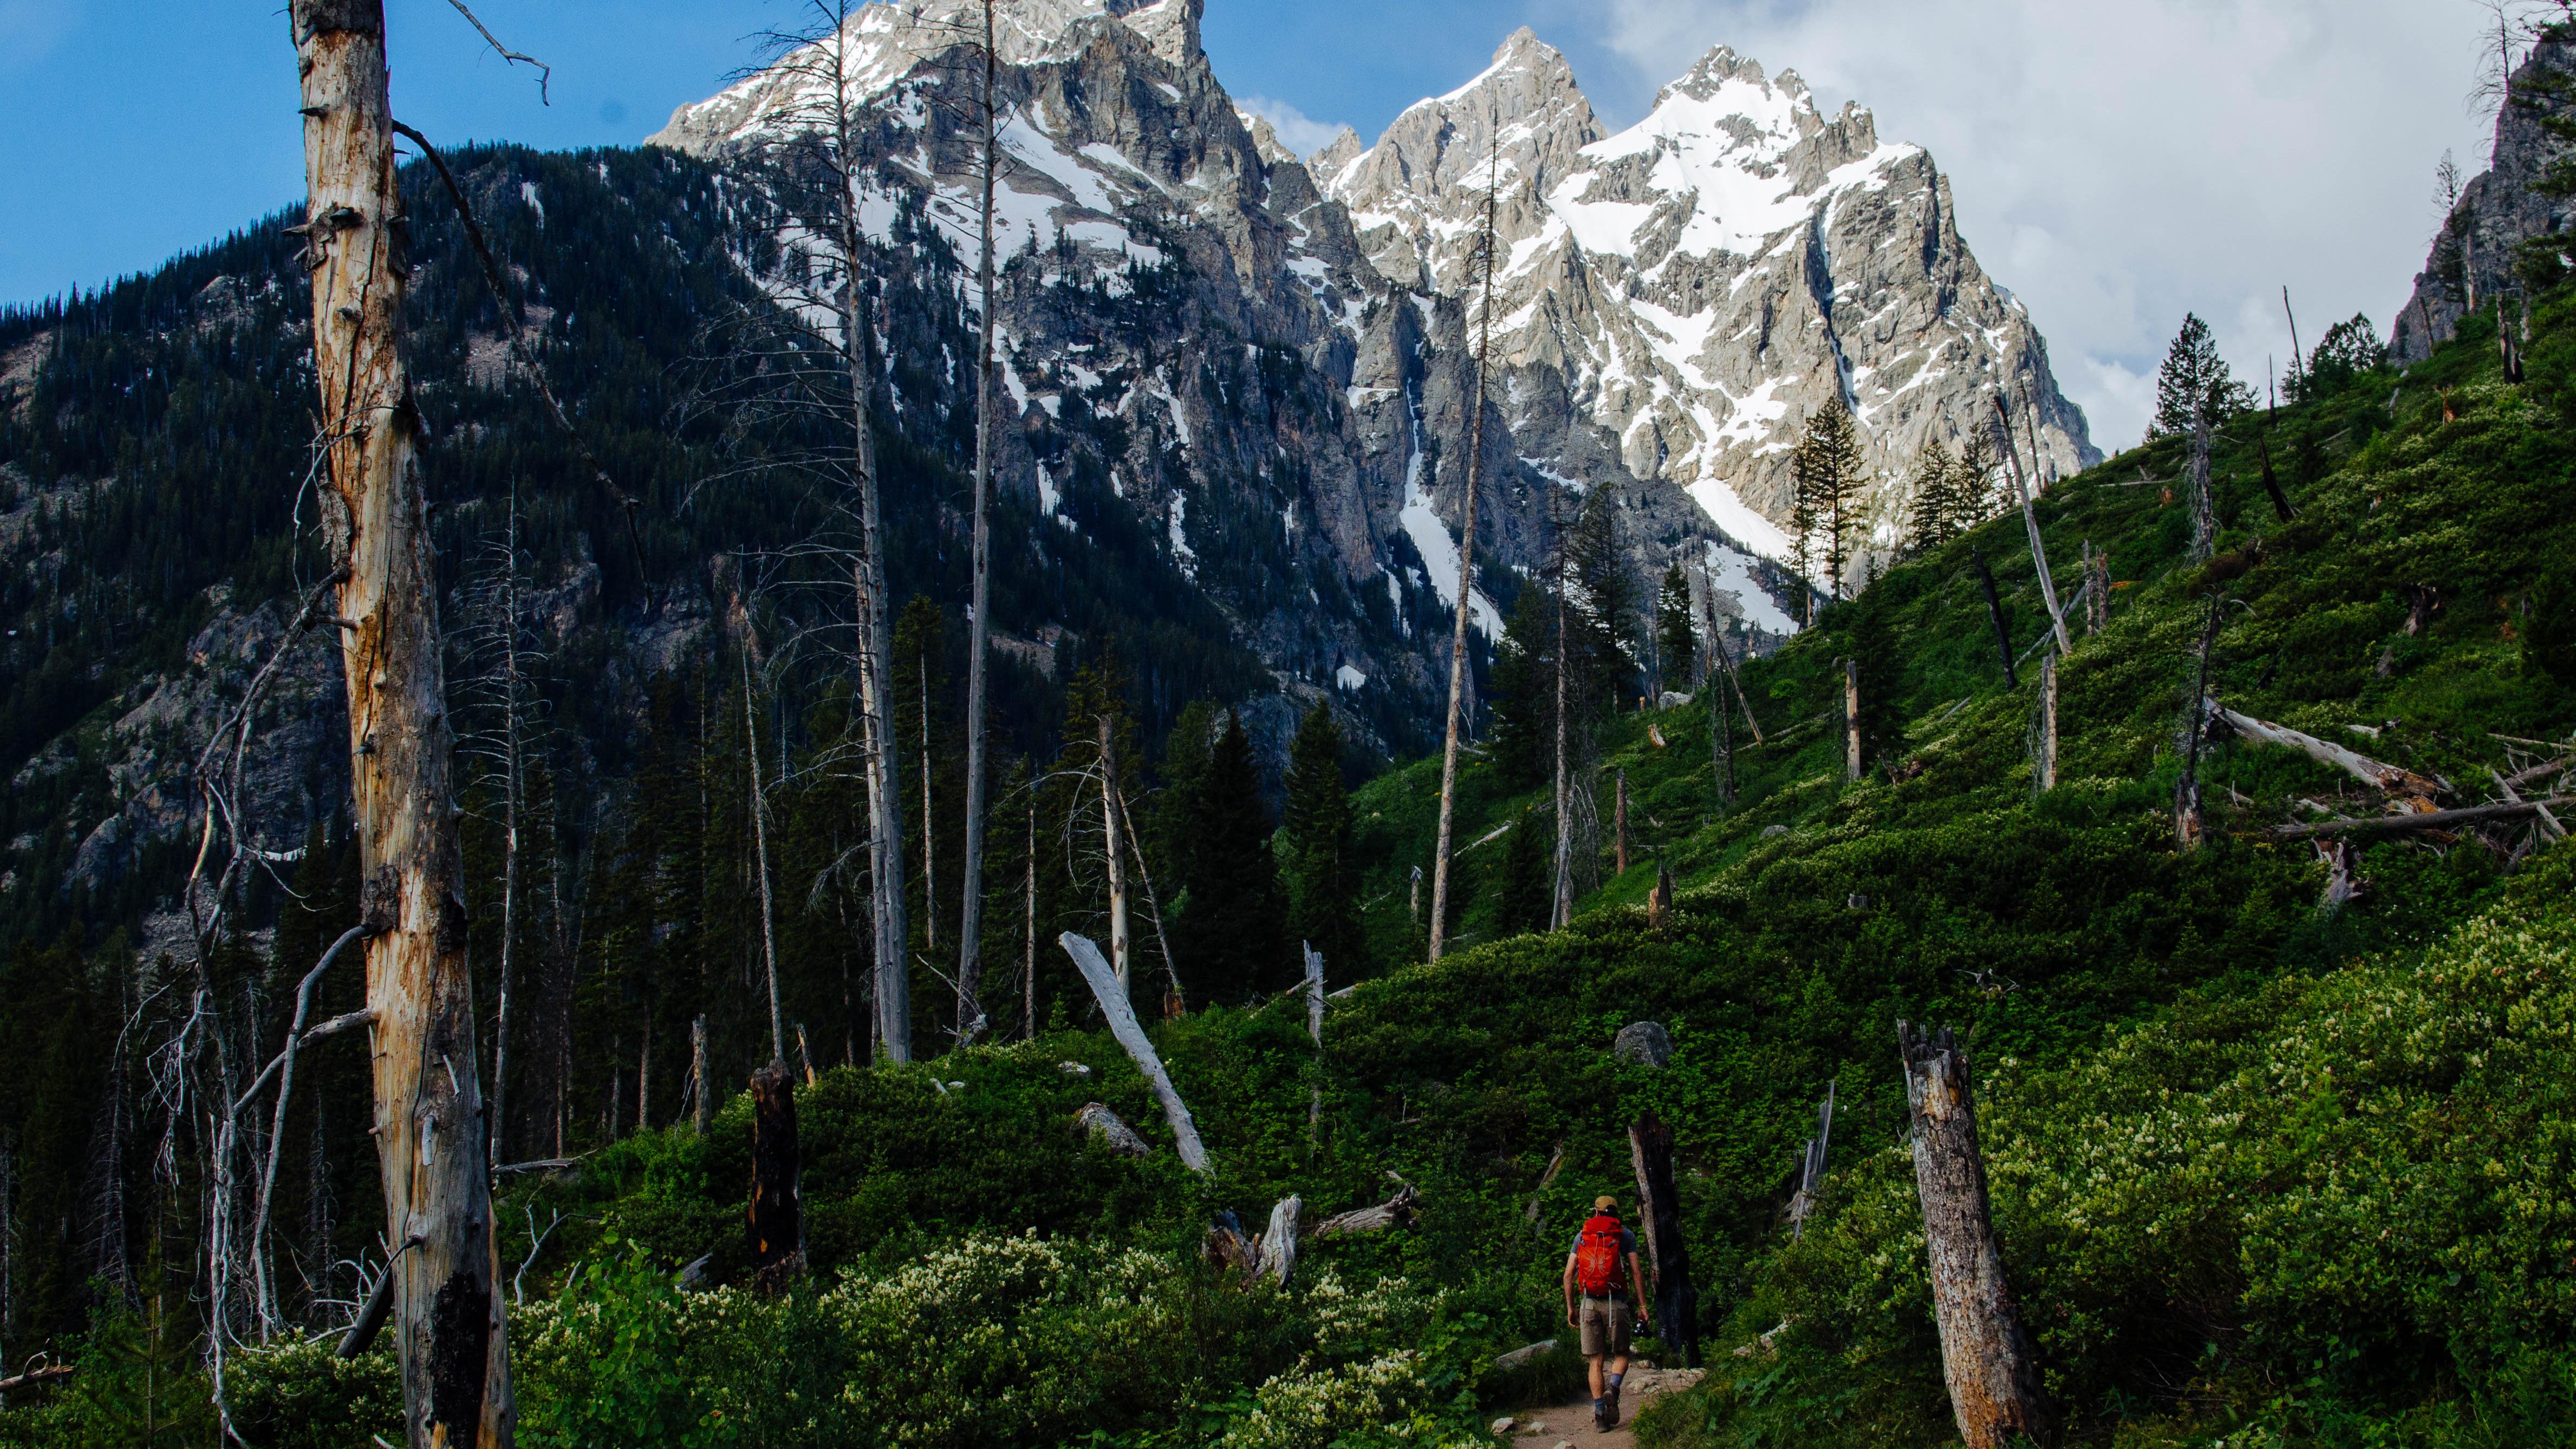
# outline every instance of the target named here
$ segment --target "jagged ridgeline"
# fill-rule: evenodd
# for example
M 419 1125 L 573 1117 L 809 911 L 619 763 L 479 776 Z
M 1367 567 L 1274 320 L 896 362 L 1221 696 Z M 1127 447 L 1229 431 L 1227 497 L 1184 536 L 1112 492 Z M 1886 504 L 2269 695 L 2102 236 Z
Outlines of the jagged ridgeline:
M 415 267 L 408 324 L 438 548 L 479 1000 L 518 963 L 494 1226 L 524 1440 L 541 1445 L 1486 1444 L 1496 1412 L 1580 1399 L 1580 1365 L 1531 1346 L 1560 1333 L 1558 1273 L 1594 1194 L 1633 1198 L 1650 1118 L 1712 1371 L 1641 1426 L 1649 1445 L 1936 1446 L 1954 1434 L 1906 1140 L 1895 1022 L 1957 1028 L 1974 1075 L 2003 1267 L 2072 1443 L 2556 1442 L 2576 1423 L 2576 1213 L 2561 1190 L 2575 1139 L 2569 855 L 2526 800 L 2563 793 L 2576 717 L 2576 362 L 2561 256 L 2531 311 L 2527 360 L 2464 304 L 2399 372 L 2356 332 L 2290 406 L 2214 419 L 2206 494 L 2188 436 L 2167 435 L 2102 467 L 2019 305 L 1985 279 L 1952 224 L 1947 179 L 1860 112 L 1821 116 L 1796 78 L 1719 50 L 1606 137 L 1559 58 L 1524 32 L 1462 89 L 1305 163 L 1238 112 L 1207 69 L 1193 0 L 1030 0 L 1004 7 L 1002 280 L 976 293 L 972 2 L 870 9 L 853 32 L 904 758 L 919 1064 L 871 1064 L 864 822 L 851 742 L 848 506 L 798 405 L 778 298 L 807 266 L 759 141 L 796 112 L 786 72 L 681 110 L 657 146 L 542 156 L 504 147 L 450 157 L 506 273 L 495 298 L 442 186 L 404 175 Z M 313 540 L 308 279 L 276 218 L 113 287 L 0 319 L 0 1363 L 70 1365 L 0 1404 L 0 1444 L 213 1442 L 205 1333 L 226 1333 L 229 1410 L 248 1443 L 320 1447 L 404 1436 L 391 1352 L 331 1356 L 385 1259 L 358 1034 L 317 1044 L 242 1156 L 279 1161 L 270 1242 L 208 1253 L 233 1198 L 205 1167 L 203 1100 L 174 1098 L 158 1045 L 192 1032 L 209 1066 L 193 1081 L 248 1081 L 284 1028 L 295 981 L 360 919 L 333 625 L 287 625 L 324 566 Z M 947 1033 L 976 324 L 988 305 L 1004 336 L 995 598 L 998 739 L 984 955 L 991 1031 L 953 1050 Z M 1104 747 L 1122 762 L 1151 1038 L 1213 1169 L 1193 1171 L 1056 932 L 1106 936 Z M 191 778 L 250 673 L 283 649 L 237 799 L 258 864 L 198 996 L 178 890 L 202 803 Z M 769 1054 L 762 944 L 774 919 L 811 1269 L 801 1287 L 758 1288 L 752 1102 L 735 1089 Z M 1417 967 L 1436 810 L 1442 641 L 1462 590 L 1476 634 L 1482 740 L 1460 775 L 1450 956 Z M 1795 443 L 1838 406 L 1835 505 L 1862 514 L 1836 601 L 1779 569 Z M 1462 578 L 1455 535 L 1474 395 L 1473 218 L 1491 201 L 1502 240 L 1478 573 Z M 2000 392 L 2054 487 L 2000 519 L 1958 479 L 1939 528 L 1916 485 L 1980 438 Z M 502 911 L 502 734 L 523 737 L 516 906 Z M 264 1246 L 277 1285 L 256 1318 L 209 1290 Z M 1573 830 L 1557 852 L 1559 683 L 1569 698 Z M 2072 646 L 2043 673 L 2054 631 L 2032 538 L 2056 565 Z M 512 307 L 580 448 L 502 339 Z M 1323 1009 L 1298 989 L 1299 939 L 1324 949 Z M 354 971 L 327 976 L 313 1014 L 358 1005 Z M 1739 680 L 1698 646 L 1756 642 Z M 1249 1248 L 1265 1221 L 1336 1228 Z

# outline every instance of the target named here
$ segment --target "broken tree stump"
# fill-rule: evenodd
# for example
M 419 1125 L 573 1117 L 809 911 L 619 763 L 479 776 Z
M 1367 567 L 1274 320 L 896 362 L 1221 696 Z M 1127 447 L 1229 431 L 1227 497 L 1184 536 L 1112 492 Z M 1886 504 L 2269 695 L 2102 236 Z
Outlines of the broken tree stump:
M 755 1285 L 765 1293 L 779 1293 L 804 1269 L 796 1111 L 792 1078 L 783 1063 L 773 1063 L 754 1072 L 750 1080 L 753 1103 L 753 1182 L 747 1222 L 753 1252 Z
M 1653 1282 L 1653 1310 L 1659 1335 L 1679 1361 L 1660 1365 L 1667 1368 L 1695 1366 L 1698 1355 L 1695 1288 L 1692 1282 L 1673 1169 L 1671 1129 L 1650 1111 L 1633 1123 L 1629 1133 L 1642 1222 Z
M 1073 1120 L 1075 1126 L 1100 1141 L 1110 1151 L 1120 1156 L 1141 1157 L 1150 1155 L 1151 1147 L 1111 1109 L 1099 1102 L 1091 1102 L 1079 1109 Z
M 1968 1449 L 2000 1449 L 2020 1437 L 2044 1439 L 2056 1428 L 2056 1415 L 2046 1397 L 2032 1344 L 2020 1324 L 2003 1272 L 1976 1130 L 1966 1057 L 1949 1029 L 1932 1032 L 1899 1020 L 1898 1031 L 1906 1080 L 1916 1175 L 1945 1374 L 1958 1429 Z

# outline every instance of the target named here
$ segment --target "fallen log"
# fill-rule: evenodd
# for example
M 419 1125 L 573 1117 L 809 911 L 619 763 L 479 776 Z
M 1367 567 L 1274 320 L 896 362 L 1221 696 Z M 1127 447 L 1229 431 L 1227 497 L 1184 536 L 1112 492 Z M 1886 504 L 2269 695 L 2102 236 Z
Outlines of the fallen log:
M 2206 701 L 2209 717 L 2223 722 L 2240 735 L 2265 743 L 2297 750 L 2311 758 L 2344 771 L 2390 795 L 2435 798 L 2452 793 L 2448 783 L 2374 760 L 2353 751 L 2285 726 L 2263 721 Z
M 76 1373 L 78 1366 L 74 1364 L 59 1364 L 34 1369 L 0 1380 L 0 1394 L 59 1381 Z
M 2473 825 L 2528 818 L 2537 814 L 2545 806 L 2576 806 L 2576 801 L 2562 797 L 2545 800 L 2498 804 L 2388 816 L 2272 827 L 2267 834 L 2275 840 L 2297 840 L 2339 835 L 2387 835 L 2450 830 Z
M 1313 1231 L 1318 1240 L 1361 1235 L 1412 1224 L 1420 1194 L 1409 1184 L 1403 1184 L 1395 1195 L 1383 1203 L 1342 1213 L 1323 1220 Z
M 2553 841 L 2564 841 L 2567 837 L 2567 831 L 2543 802 L 2535 805 L 2541 830 Z M 2512 782 L 2504 778 L 2500 773 L 2491 769 L 2490 773 L 2496 780 L 2506 802 L 2517 804 L 2525 803 Z

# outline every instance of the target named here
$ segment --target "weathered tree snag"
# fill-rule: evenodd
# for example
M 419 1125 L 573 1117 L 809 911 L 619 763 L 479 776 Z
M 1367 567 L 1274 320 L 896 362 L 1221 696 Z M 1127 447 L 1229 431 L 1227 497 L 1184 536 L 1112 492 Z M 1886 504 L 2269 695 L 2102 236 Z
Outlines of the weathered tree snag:
M 981 121 L 978 292 L 979 326 L 973 516 L 971 543 L 972 595 L 969 624 L 969 672 L 965 820 L 957 1021 L 958 1040 L 967 1040 L 987 1015 L 981 1004 L 981 945 L 985 855 L 986 761 L 990 592 L 990 533 L 988 510 L 992 482 L 996 339 L 994 216 L 997 161 L 996 101 L 997 57 L 992 0 L 981 6 L 983 76 Z
M 1991 570 L 1980 549 L 1972 548 L 1971 556 L 1996 636 L 2000 655 L 2006 673 L 2008 687 L 2018 689 L 2017 668 L 2008 627 Z
M 797 1118 L 792 1079 L 784 1063 L 774 1062 L 753 1072 L 750 1079 L 753 1108 L 753 1180 L 747 1223 L 754 1261 L 756 1286 L 765 1293 L 778 1293 L 804 1270 Z
M 2290 728 L 2266 722 L 2216 705 L 2212 700 L 2206 706 L 2211 717 L 2222 721 L 2238 735 L 2263 743 L 2297 750 L 2313 759 L 2342 770 L 2391 796 L 2433 799 L 2451 792 L 2448 783 L 2374 760 L 2350 750 Z
M 2198 774 L 2198 765 L 2205 734 L 2204 711 L 2208 701 L 2208 680 L 2211 657 L 2223 617 L 2219 599 L 2212 597 L 2198 649 L 2197 669 L 2191 702 L 2186 706 L 2180 737 L 2181 768 L 2176 785 L 2174 816 L 2178 849 L 2187 853 L 2198 849 L 2204 830 Z
M 694 1090 L 693 1132 L 702 1138 L 711 1128 L 714 1115 L 714 1096 L 708 1074 L 707 1019 L 703 1013 L 693 1019 L 691 1033 L 692 1063 L 691 1071 Z
M 2218 526 L 2215 516 L 2210 468 L 2211 431 L 2208 420 L 2199 407 L 2194 408 L 2192 440 L 2186 472 L 2192 531 L 2189 559 L 2196 564 L 2207 564 L 2213 555 Z
M 2005 400 L 2000 393 L 1992 399 L 2003 428 L 2004 453 L 2019 502 L 2043 602 L 2047 609 L 2061 652 L 2071 652 L 2072 645 L 2051 575 L 2041 531 L 2036 519 L 2034 481 L 2025 477 Z M 2034 431 L 2031 440 L 2034 468 L 2039 460 L 2039 445 L 2034 418 Z
M 1256 1275 L 1272 1277 L 1279 1286 L 1286 1286 L 1294 1269 L 1302 1210 L 1302 1200 L 1293 1194 L 1275 1203 L 1264 1232 L 1257 1241 L 1254 1271 Z
M 2053 790 L 2057 782 L 2057 766 L 2059 747 L 2058 713 L 2059 699 L 2059 677 L 2058 656 L 2052 651 L 2043 656 L 2040 689 L 2041 718 L 2037 765 L 2038 787 L 2041 791 Z
M 1119 991 L 1132 1000 L 1132 973 L 1128 905 L 1124 871 L 1124 855 L 1120 838 L 1120 801 L 1112 722 L 1106 714 L 1098 719 L 1098 751 L 1102 776 L 1104 833 L 1110 915 L 1110 958 Z
M 2086 603 L 2088 635 L 2097 635 L 2108 627 L 2109 597 L 2112 588 L 2107 552 L 2095 551 L 2087 542 L 2085 564 L 2087 579 Z
M 2268 441 L 2258 436 L 2260 458 L 2261 480 L 2277 518 L 2284 523 L 2294 521 L 2298 516 L 2297 511 L 2288 499 L 2278 479 L 2268 448 Z
M 323 494 L 326 547 L 346 572 L 337 597 L 349 711 L 353 804 L 362 873 L 368 1007 L 373 1011 L 375 1130 L 390 1241 L 422 1240 L 396 1263 L 394 1311 L 411 1446 L 508 1446 L 514 1418 L 502 1303 L 497 1295 L 479 1065 L 433 554 L 417 451 L 421 424 L 403 357 L 401 323 L 409 264 L 392 136 L 383 0 L 294 0 L 290 11 L 303 99 L 314 353 L 329 480 Z
M 1648 897 L 1648 922 L 1650 929 L 1659 929 L 1668 924 L 1675 894 L 1675 883 L 1668 866 L 1659 861 L 1657 865 L 1657 880 Z
M 1427 960 L 1438 963 L 1445 945 L 1457 768 L 1466 682 L 1468 638 L 1475 587 L 1474 566 L 1478 507 L 1484 457 L 1484 422 L 1494 265 L 1494 244 L 1497 186 L 1489 187 L 1482 236 L 1484 271 L 1480 325 L 1482 332 L 1478 354 L 1466 493 L 1462 514 L 1458 595 L 1453 632 Z
M 1631 1125 L 1629 1137 L 1653 1284 L 1654 1314 L 1662 1340 L 1681 1360 L 1663 1367 L 1691 1367 L 1698 1358 L 1697 1308 L 1672 1167 L 1672 1130 L 1650 1111 Z
M 1847 658 L 1842 661 L 1845 687 L 1844 693 L 1845 711 L 1844 725 L 1847 779 L 1855 784 L 1861 779 L 1863 771 L 1859 684 L 1856 659 Z
M 1614 813 L 1615 846 L 1614 853 L 1616 874 L 1625 875 L 1629 865 L 1629 834 L 1628 829 L 1629 803 L 1627 777 L 1623 767 L 1616 770 Z
M 1916 1174 L 1945 1373 L 1959 1431 L 1969 1449 L 2000 1449 L 2019 1436 L 2045 1440 L 2056 1428 L 2056 1413 L 2046 1399 L 2034 1352 L 2020 1324 L 2003 1272 L 1977 1137 L 1966 1058 L 1949 1029 L 1929 1033 L 1900 1020 L 1898 1030 L 1908 1095 Z
M 1545 1238 L 1547 1231 L 1541 1222 L 1541 1204 L 1546 1192 L 1556 1179 L 1562 1169 L 1565 1156 L 1565 1145 L 1560 1141 L 1554 1146 L 1547 1166 L 1525 1209 L 1525 1219 L 1536 1233 Z
M 1141 1070 L 1163 1109 L 1175 1138 L 1176 1151 L 1186 1167 L 1205 1176 L 1213 1169 L 1188 1108 L 1171 1081 L 1154 1048 L 1139 1026 L 1124 988 L 1093 941 L 1068 931 L 1058 938 L 1091 987 L 1116 1040 Z
M 1800 1153 L 1799 1186 L 1793 1195 L 1789 1211 L 1793 1229 L 1793 1238 L 1802 1238 L 1804 1222 L 1813 1214 L 1820 1200 L 1822 1181 L 1826 1171 L 1834 1109 L 1836 1083 L 1829 1081 L 1828 1096 L 1820 1109 L 1818 1134 L 1807 1141 Z

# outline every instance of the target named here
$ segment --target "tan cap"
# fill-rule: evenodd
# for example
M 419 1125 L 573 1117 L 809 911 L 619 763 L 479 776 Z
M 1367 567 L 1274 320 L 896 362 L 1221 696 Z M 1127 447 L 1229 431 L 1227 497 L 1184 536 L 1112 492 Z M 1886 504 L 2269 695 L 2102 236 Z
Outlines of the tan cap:
M 1615 1212 L 1618 1202 L 1614 1196 L 1604 1195 L 1597 1198 L 1593 1206 L 1596 1212 Z

